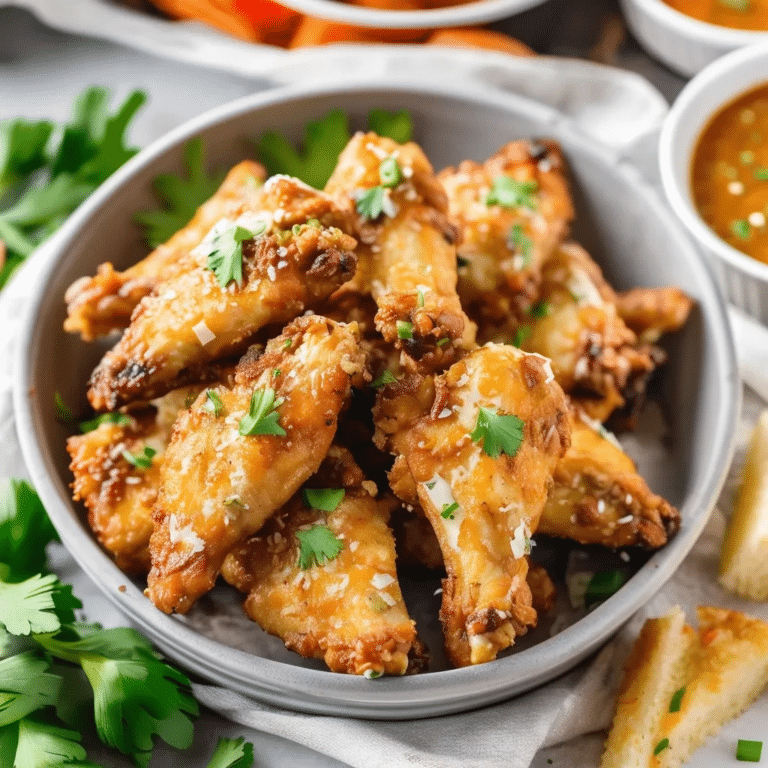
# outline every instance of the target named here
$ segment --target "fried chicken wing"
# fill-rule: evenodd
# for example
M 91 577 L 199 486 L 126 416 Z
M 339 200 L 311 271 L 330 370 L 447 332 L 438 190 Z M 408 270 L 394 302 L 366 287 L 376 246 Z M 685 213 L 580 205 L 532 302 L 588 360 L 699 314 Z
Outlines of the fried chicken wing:
M 206 253 L 195 251 L 189 269 L 170 277 L 140 302 L 125 333 L 113 349 L 109 350 L 93 373 L 88 394 L 91 404 L 98 410 L 114 408 L 134 399 L 160 395 L 181 383 L 196 379 L 208 363 L 223 356 L 242 353 L 258 330 L 269 324 L 284 323 L 316 305 L 355 273 L 356 258 L 352 252 L 356 241 L 336 226 L 348 226 L 348 216 L 326 196 L 289 177 L 273 177 L 265 184 L 262 210 L 253 217 L 265 227 L 263 233 L 243 242 L 242 288 L 235 281 L 222 288 L 214 272 L 206 267 Z
M 524 354 L 512 346 L 488 345 L 469 354 L 436 380 L 414 377 L 383 388 L 376 407 L 377 440 L 398 456 L 392 473 L 396 476 L 407 468 L 415 483 L 418 499 L 438 538 L 446 567 L 441 614 L 447 655 L 456 667 L 490 661 L 537 621 L 531 603 L 531 593 L 527 583 L 526 542 L 538 524 L 556 463 L 568 448 L 570 427 L 565 396 L 539 356 Z M 483 419 L 508 419 L 495 425 L 509 430 L 509 417 L 516 417 L 521 439 L 517 445 L 494 450 L 490 431 L 479 432 Z
M 112 554 L 119 568 L 127 573 L 147 573 L 150 567 L 149 541 L 153 530 L 152 508 L 156 500 L 160 481 L 160 470 L 173 425 L 178 413 L 197 397 L 201 386 L 177 389 L 149 405 L 126 414 L 127 424 L 104 423 L 86 434 L 71 436 L 66 443 L 71 459 L 70 468 L 74 476 L 73 499 L 84 501 L 88 514 L 88 521 L 101 544 Z M 142 457 L 147 447 L 155 452 L 148 467 L 137 466 L 132 457 Z
M 651 492 L 643 478 L 638 474 L 634 463 L 610 434 L 587 416 L 574 419 L 570 448 L 555 468 L 554 483 L 541 516 L 538 533 L 570 538 L 583 544 L 598 544 L 615 548 L 636 545 L 655 550 L 664 545 L 679 527 L 679 512 L 661 497 Z
M 150 544 L 152 567 L 148 581 L 148 595 L 162 611 L 184 613 L 213 586 L 226 555 L 236 544 L 257 531 L 318 467 L 328 451 L 335 432 L 338 413 L 349 396 L 353 378 L 361 376 L 364 366 L 354 327 L 337 324 L 318 316 L 307 316 L 290 323 L 282 335 L 270 341 L 261 357 L 248 353 L 236 367 L 234 387 L 219 386 L 212 389 L 222 405 L 214 410 L 206 404 L 211 399 L 205 392 L 177 420 L 162 468 L 159 497 L 153 512 L 155 527 Z
M 133 311 L 141 299 L 150 293 L 154 287 L 179 269 L 190 251 L 199 244 L 215 223 L 223 218 L 235 218 L 243 212 L 256 209 L 263 193 L 262 188 L 265 172 L 262 166 L 251 161 L 244 161 L 233 167 L 213 197 L 203 204 L 189 223 L 141 261 L 122 272 L 116 271 L 110 262 L 99 265 L 96 276 L 80 278 L 71 285 L 65 295 L 68 316 L 64 324 L 65 331 L 79 333 L 86 342 L 128 326 Z
M 389 503 L 375 498 L 376 485 L 366 480 L 347 450 L 333 445 L 319 472 L 307 481 L 306 488 L 344 488 L 344 498 L 334 510 L 326 512 L 309 508 L 301 493 L 296 494 L 256 535 L 234 549 L 228 556 L 221 571 L 226 581 L 247 594 L 244 611 L 266 631 L 283 639 L 287 647 L 308 658 L 323 658 L 331 671 L 370 676 L 406 674 L 417 633 L 404 603 L 397 578 L 394 541 L 388 523 Z M 323 525 L 342 546 L 337 556 L 302 568 L 300 553 L 302 546 L 298 537 Z
M 446 168 L 437 176 L 448 194 L 450 215 L 459 223 L 460 241 L 458 252 L 460 262 L 458 288 L 462 303 L 470 317 L 479 324 L 481 340 L 490 340 L 491 328 L 505 325 L 511 316 L 516 317 L 529 308 L 537 296 L 542 266 L 565 237 L 574 214 L 565 174 L 564 162 L 558 145 L 553 142 L 515 141 L 505 146 L 482 164 L 467 159 L 456 168 Z
M 457 271 L 454 227 L 447 218 L 447 200 L 428 160 L 415 143 L 400 144 L 372 133 L 357 133 L 341 154 L 338 164 L 326 187 L 327 192 L 350 205 L 358 204 L 364 195 L 378 187 L 383 197 L 382 212 L 373 219 L 363 215 L 358 216 L 357 236 L 360 243 L 358 273 L 353 281 L 342 288 L 341 294 L 372 295 L 378 307 L 375 319 L 376 327 L 386 341 L 402 351 L 403 365 L 411 370 L 432 371 L 445 368 L 462 352 L 474 345 L 474 327 L 463 312 L 456 289 Z M 392 188 L 382 186 L 380 167 L 390 157 L 397 161 L 399 180 Z

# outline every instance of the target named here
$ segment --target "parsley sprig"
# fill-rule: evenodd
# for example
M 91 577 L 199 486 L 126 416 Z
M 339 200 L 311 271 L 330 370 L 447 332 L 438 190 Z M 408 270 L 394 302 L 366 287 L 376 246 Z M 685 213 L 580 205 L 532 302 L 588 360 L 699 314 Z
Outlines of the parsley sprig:
M 534 196 L 538 190 L 539 186 L 535 180 L 527 181 L 521 181 L 505 175 L 499 175 L 493 180 L 491 188 L 485 199 L 485 204 L 489 206 L 494 205 L 510 208 L 527 208 L 531 210 L 536 210 L 536 200 Z
M 499 415 L 495 409 L 480 407 L 475 428 L 470 434 L 471 439 L 477 442 L 483 440 L 483 449 L 485 453 L 493 458 L 498 458 L 502 452 L 511 457 L 516 455 L 523 441 L 524 435 L 523 431 L 524 422 L 515 415 Z
M 337 538 L 329 527 L 318 523 L 305 530 L 296 531 L 296 537 L 299 541 L 300 547 L 298 562 L 298 567 L 303 570 L 307 569 L 313 566 L 319 566 L 336 558 L 343 549 L 343 542 Z
M 309 508 L 329 512 L 334 511 L 345 498 L 345 489 L 314 489 L 306 488 L 301 491 L 305 503 Z
M 223 289 L 232 281 L 236 282 L 238 287 L 242 287 L 243 279 L 243 242 L 262 234 L 266 228 L 265 223 L 253 231 L 235 224 L 231 224 L 218 233 L 211 241 L 204 246 L 207 258 L 206 268 L 213 271 L 220 285 Z
M 271 435 L 284 437 L 287 433 L 279 423 L 279 415 L 276 408 L 282 403 L 282 399 L 276 401 L 276 394 L 274 389 L 270 387 L 253 391 L 248 414 L 242 418 L 239 424 L 239 434 L 244 436 L 253 435 Z

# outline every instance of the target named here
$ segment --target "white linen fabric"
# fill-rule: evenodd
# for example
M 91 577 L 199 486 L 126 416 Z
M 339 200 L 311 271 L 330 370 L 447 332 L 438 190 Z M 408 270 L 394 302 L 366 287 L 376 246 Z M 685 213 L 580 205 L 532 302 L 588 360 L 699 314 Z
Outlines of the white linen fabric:
M 511 701 L 460 715 L 406 722 L 378 722 L 299 714 L 264 705 L 220 687 L 195 682 L 194 691 L 200 702 L 235 722 L 301 744 L 355 768 L 522 768 L 549 764 L 574 767 L 597 764 L 603 736 L 588 736 L 608 726 L 623 659 L 645 617 L 662 614 L 676 603 L 684 607 L 692 619 L 696 604 L 711 603 L 737 608 L 768 619 L 768 609 L 729 598 L 715 583 L 716 563 L 725 520 L 741 470 L 743 447 L 761 406 L 758 398 L 748 392 L 737 429 L 739 449 L 720 503 L 702 537 L 669 584 L 594 658 L 555 682 Z M 628 114 L 632 115 L 636 137 L 657 126 L 663 114 L 653 88 L 646 83 L 633 91 L 630 85 L 639 78 L 602 70 L 598 88 L 587 88 L 583 65 L 541 62 L 542 78 L 520 76 L 535 63 L 504 62 L 493 55 L 480 67 L 480 58 L 468 56 L 468 76 L 505 89 L 517 90 L 524 81 L 526 95 L 560 105 L 592 135 L 619 136 Z M 45 254 L 37 252 L 0 295 L 0 453 L 0 476 L 26 476 L 15 432 L 12 403 L 10 363 L 14 358 L 15 328 L 27 305 L 26 293 Z M 87 605 L 87 618 L 111 627 L 126 621 L 80 570 L 61 547 L 53 551 L 53 566 Z M 369 55 L 365 64 L 374 76 L 389 71 L 405 72 L 403 51 L 396 56 L 379 51 L 374 66 Z M 418 67 L 420 78 L 446 74 L 439 56 L 433 70 L 425 71 L 423 58 Z M 281 63 L 275 79 L 284 83 L 294 65 Z M 347 62 L 352 53 L 347 52 L 323 73 L 335 78 L 339 60 Z M 655 160 L 644 155 L 643 171 L 655 175 Z M 567 84 L 570 71 L 579 85 L 571 90 Z M 615 101 L 622 92 L 624 107 L 615 110 Z M 552 83 L 559 78 L 558 88 L 553 92 Z M 454 74 L 461 68 L 453 59 Z M 635 109 L 627 113 L 626 105 L 634 104 Z

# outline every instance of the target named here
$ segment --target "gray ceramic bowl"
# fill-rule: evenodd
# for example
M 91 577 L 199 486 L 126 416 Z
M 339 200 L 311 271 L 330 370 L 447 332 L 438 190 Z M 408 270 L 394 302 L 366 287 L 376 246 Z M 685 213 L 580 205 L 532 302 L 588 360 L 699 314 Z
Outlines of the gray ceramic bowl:
M 495 702 L 532 688 L 565 672 L 598 648 L 664 584 L 693 545 L 711 511 L 729 463 L 740 392 L 734 353 L 723 305 L 707 269 L 674 218 L 636 173 L 580 134 L 556 112 L 527 100 L 473 89 L 424 87 L 389 82 L 380 84 L 292 88 L 242 99 L 195 119 L 149 147 L 111 178 L 65 225 L 50 252 L 23 327 L 15 386 L 18 427 L 27 466 L 63 541 L 85 571 L 124 612 L 172 659 L 205 677 L 266 702 L 308 712 L 387 719 L 421 717 L 456 712 Z M 677 284 L 697 300 L 697 307 L 684 331 L 669 340 L 670 361 L 665 372 L 661 397 L 668 414 L 666 441 L 645 426 L 633 440 L 644 476 L 682 510 L 682 529 L 671 543 L 648 560 L 619 592 L 581 620 L 553 637 L 543 628 L 532 633 L 516 652 L 484 666 L 374 681 L 331 673 L 284 650 L 279 642 L 242 618 L 233 590 L 219 589 L 199 603 L 188 617 L 165 616 L 154 608 L 137 584 L 124 577 L 91 536 L 81 508 L 70 500 L 64 429 L 54 417 L 54 391 L 59 390 L 67 402 L 85 408 L 85 380 L 102 351 L 62 332 L 64 290 L 78 276 L 93 273 L 98 263 L 110 259 L 121 269 L 146 252 L 132 214 L 153 205 L 151 182 L 157 174 L 181 169 L 183 144 L 193 135 L 205 138 L 214 166 L 229 166 L 250 153 L 248 138 L 275 128 L 297 139 L 307 121 L 337 107 L 347 110 L 358 126 L 371 107 L 412 109 L 417 137 L 437 168 L 468 158 L 482 159 L 514 137 L 553 136 L 561 142 L 569 159 L 578 214 L 575 236 L 597 257 L 615 286 Z M 431 626 L 423 628 L 428 636 L 436 627 L 436 602 L 429 584 Z

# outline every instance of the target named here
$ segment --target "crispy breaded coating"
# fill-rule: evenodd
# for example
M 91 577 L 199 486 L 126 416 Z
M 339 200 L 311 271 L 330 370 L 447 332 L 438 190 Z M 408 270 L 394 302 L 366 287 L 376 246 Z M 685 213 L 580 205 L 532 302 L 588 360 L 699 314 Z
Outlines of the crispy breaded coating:
M 370 676 L 406 674 L 416 634 L 401 594 L 396 572 L 394 539 L 388 525 L 389 503 L 375 498 L 375 485 L 365 480 L 348 450 L 333 446 L 317 473 L 307 481 L 306 488 L 344 488 L 344 498 L 332 512 L 309 508 L 300 491 L 256 535 L 235 548 L 228 556 L 221 572 L 227 581 L 248 595 L 244 605 L 245 612 L 266 631 L 283 639 L 287 647 L 308 658 L 323 658 L 331 671 Z M 324 525 L 342 545 L 337 557 L 301 569 L 299 556 L 301 545 L 297 534 Z
M 520 141 L 510 142 L 482 164 L 469 160 L 464 161 L 456 168 L 446 168 L 437 175 L 448 195 L 450 214 L 459 225 L 460 240 L 458 254 L 460 261 L 458 289 L 462 304 L 471 318 L 479 324 L 481 340 L 491 339 L 489 328 L 506 325 L 510 317 L 518 317 L 532 304 L 538 293 L 542 266 L 566 236 L 574 213 L 565 175 L 565 166 L 559 146 L 554 141 Z M 506 204 L 494 203 L 493 185 L 503 183 L 506 177 L 522 185 L 524 192 L 518 200 L 502 198 Z
M 677 287 L 669 286 L 660 288 L 634 288 L 618 294 L 616 300 L 619 315 L 630 329 L 635 332 L 642 343 L 655 344 L 664 333 L 677 331 L 685 324 L 694 305 L 693 300 Z
M 339 225 L 348 227 L 348 216 L 326 196 L 289 177 L 272 177 L 265 185 L 261 211 L 253 215 L 267 227 L 263 233 L 243 243 L 243 287 L 232 281 L 223 288 L 213 271 L 206 267 L 206 254 L 195 251 L 189 268 L 165 281 L 140 302 L 123 337 L 104 357 L 91 376 L 88 396 L 95 410 L 109 409 L 138 398 L 156 396 L 197 377 L 209 362 L 226 355 L 242 354 L 258 330 L 269 324 L 284 323 L 318 304 L 355 273 L 354 239 L 340 230 Z
M 400 144 L 372 133 L 357 133 L 340 155 L 338 164 L 326 187 L 328 193 L 353 207 L 364 192 L 381 185 L 380 167 L 384 159 L 395 158 L 403 176 L 395 188 L 382 190 L 386 200 L 384 212 L 372 221 L 358 214 L 356 235 L 360 243 L 358 272 L 354 280 L 339 292 L 373 296 L 378 308 L 375 319 L 376 327 L 385 340 L 401 351 L 402 364 L 410 370 L 429 371 L 443 369 L 474 344 L 474 327 L 463 312 L 456 288 L 456 231 L 447 216 L 447 199 L 424 152 L 414 143 Z
M 471 353 L 434 380 L 415 377 L 383 388 L 375 409 L 378 442 L 398 456 L 393 472 L 406 465 L 416 484 L 419 502 L 437 535 L 446 567 L 441 614 L 447 655 L 454 665 L 463 666 L 490 661 L 537 621 L 531 603 L 531 592 L 526 582 L 528 538 L 535 532 L 556 463 L 569 447 L 570 427 L 565 396 L 539 357 L 522 353 L 514 347 L 490 344 Z M 480 407 L 493 410 L 498 415 L 513 415 L 522 421 L 522 441 L 514 456 L 501 452 L 495 459 L 484 450 L 484 441 L 470 436 L 477 426 Z
M 67 449 L 71 457 L 70 469 L 74 476 L 73 499 L 83 501 L 88 511 L 88 521 L 101 544 L 111 553 L 120 569 L 129 573 L 147 573 L 150 567 L 149 541 L 153 529 L 152 508 L 156 500 L 160 482 L 160 471 L 174 422 L 179 412 L 196 398 L 202 387 L 194 386 L 173 391 L 144 408 L 132 411 L 127 424 L 103 423 L 90 432 L 67 439 Z M 136 467 L 124 455 L 142 455 L 146 446 L 156 451 L 148 468 Z
M 155 528 L 150 544 L 152 567 L 148 581 L 148 595 L 161 611 L 185 613 L 199 597 L 211 589 L 229 549 L 255 532 L 281 507 L 318 467 L 329 448 L 335 432 L 337 415 L 349 396 L 353 379 L 361 376 L 364 366 L 354 326 L 339 325 L 317 315 L 295 319 L 278 338 L 271 340 L 262 356 L 246 355 L 236 368 L 234 387 L 214 387 L 224 409 L 217 417 L 207 406 L 205 393 L 177 420 L 162 468 L 160 493 L 153 513 Z M 278 428 L 263 433 L 240 434 L 254 394 L 273 392 Z M 283 431 L 285 435 L 268 433 Z
M 68 289 L 65 295 L 68 316 L 63 328 L 70 333 L 79 333 L 84 340 L 88 341 L 126 327 L 136 306 L 142 298 L 150 293 L 157 284 L 165 280 L 182 267 L 189 252 L 199 244 L 214 224 L 222 218 L 235 218 L 245 211 L 258 209 L 265 173 L 262 166 L 252 161 L 243 161 L 232 168 L 216 193 L 200 207 L 189 223 L 142 260 L 122 272 L 116 271 L 110 262 L 99 265 L 96 276 L 79 278 Z

